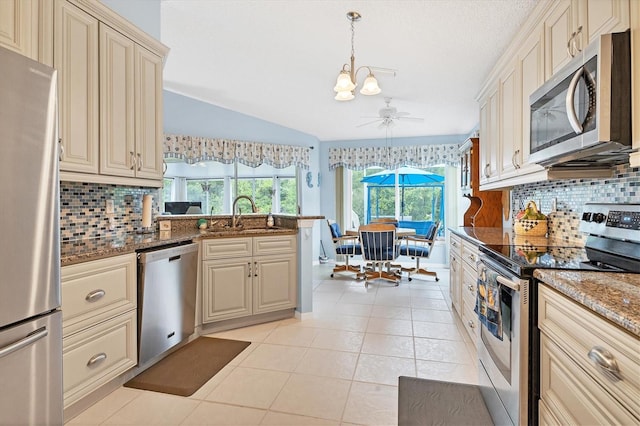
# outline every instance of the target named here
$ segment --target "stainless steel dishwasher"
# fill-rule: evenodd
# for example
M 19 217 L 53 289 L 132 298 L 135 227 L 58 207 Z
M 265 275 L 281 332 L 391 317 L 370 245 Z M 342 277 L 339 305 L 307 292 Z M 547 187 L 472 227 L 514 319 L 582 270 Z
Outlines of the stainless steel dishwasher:
M 182 245 L 165 246 L 138 252 L 138 362 L 141 366 L 189 337 L 194 332 L 196 292 L 198 244 L 190 242 Z

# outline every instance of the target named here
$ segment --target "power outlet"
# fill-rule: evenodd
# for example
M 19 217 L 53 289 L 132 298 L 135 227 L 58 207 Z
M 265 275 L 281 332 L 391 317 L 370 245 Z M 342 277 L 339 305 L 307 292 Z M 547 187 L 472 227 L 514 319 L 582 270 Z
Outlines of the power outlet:
M 106 214 L 113 214 L 114 212 L 114 201 L 111 199 L 109 199 L 105 201 L 105 206 Z

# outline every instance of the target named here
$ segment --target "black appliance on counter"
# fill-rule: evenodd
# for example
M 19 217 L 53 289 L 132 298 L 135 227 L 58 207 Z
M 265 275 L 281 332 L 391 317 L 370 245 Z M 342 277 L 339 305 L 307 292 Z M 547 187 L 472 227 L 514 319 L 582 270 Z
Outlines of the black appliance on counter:
M 199 210 L 199 213 L 202 213 L 201 209 L 203 204 L 200 202 L 191 202 L 187 201 L 185 202 L 165 202 L 165 214 L 170 214 L 175 215 L 182 214 L 186 214 L 190 208 L 198 208 L 195 210 Z
M 480 245 L 479 277 L 490 272 L 497 274 L 496 280 L 503 296 L 503 321 L 509 325 L 508 333 L 502 341 L 497 341 L 482 324 L 478 345 L 478 355 L 480 362 L 480 387 L 487 406 L 496 424 L 538 424 L 539 374 L 539 331 L 537 327 L 537 282 L 533 278 L 533 270 L 538 269 L 552 269 L 615 272 L 640 273 L 640 204 L 603 204 L 589 203 L 584 206 L 579 229 L 588 236 L 584 247 L 558 246 L 538 246 L 534 243 L 525 242 L 518 245 Z

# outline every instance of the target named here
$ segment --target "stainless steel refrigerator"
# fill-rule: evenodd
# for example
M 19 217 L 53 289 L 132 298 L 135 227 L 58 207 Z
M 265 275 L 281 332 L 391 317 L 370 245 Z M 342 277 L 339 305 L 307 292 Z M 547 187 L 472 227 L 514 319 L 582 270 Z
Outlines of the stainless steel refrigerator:
M 0 425 L 61 425 L 63 420 L 62 361 L 62 325 L 60 277 L 59 212 L 59 187 L 56 124 L 56 73 L 52 68 L 0 47 L 0 338 Z

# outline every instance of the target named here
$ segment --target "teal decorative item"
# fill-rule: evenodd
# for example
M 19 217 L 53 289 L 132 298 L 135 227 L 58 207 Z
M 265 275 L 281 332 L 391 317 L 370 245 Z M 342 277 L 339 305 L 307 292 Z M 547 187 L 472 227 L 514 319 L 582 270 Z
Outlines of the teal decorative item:
M 206 229 L 207 225 L 207 220 L 203 218 L 202 218 L 198 220 L 197 223 L 199 229 Z
M 309 170 L 306 175 L 306 179 L 307 185 L 310 189 L 311 188 L 313 187 L 312 180 L 312 174 Z

